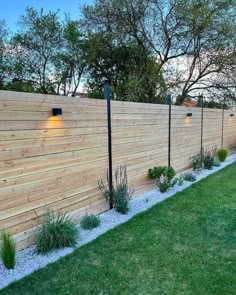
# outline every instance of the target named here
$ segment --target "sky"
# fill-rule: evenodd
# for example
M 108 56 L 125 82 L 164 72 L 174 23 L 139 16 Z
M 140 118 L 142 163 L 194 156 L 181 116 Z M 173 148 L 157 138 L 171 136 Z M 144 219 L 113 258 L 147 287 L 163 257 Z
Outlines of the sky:
M 27 6 L 33 7 L 39 10 L 44 7 L 45 12 L 48 12 L 49 10 L 56 11 L 59 9 L 59 15 L 63 17 L 65 13 L 69 14 L 72 19 L 77 19 L 80 13 L 79 8 L 85 4 L 92 4 L 94 0 L 0 0 L 0 19 L 5 19 L 6 22 L 11 31 L 17 31 L 17 20 L 20 15 L 23 15 Z

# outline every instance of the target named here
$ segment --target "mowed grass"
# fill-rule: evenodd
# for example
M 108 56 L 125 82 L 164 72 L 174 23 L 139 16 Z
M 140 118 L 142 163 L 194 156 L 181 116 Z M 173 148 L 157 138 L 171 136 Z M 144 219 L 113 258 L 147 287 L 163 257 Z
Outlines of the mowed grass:
M 217 294 L 221 295 L 230 294 L 236 294 L 236 164 L 234 164 L 196 184 L 182 192 L 134 218 L 127 223 L 107 233 L 91 243 L 77 250 L 72 254 L 18 282 L 11 285 L 0 293 L 4 295 L 11 294 L 31 295 L 64 294 L 74 295 L 83 294 L 109 295 L 114 294 L 156 294 Z

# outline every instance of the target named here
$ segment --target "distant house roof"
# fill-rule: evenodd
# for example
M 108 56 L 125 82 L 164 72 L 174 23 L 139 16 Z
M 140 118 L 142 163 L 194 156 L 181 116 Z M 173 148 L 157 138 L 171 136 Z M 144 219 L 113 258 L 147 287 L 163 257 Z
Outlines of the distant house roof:
M 197 101 L 186 101 L 182 103 L 182 106 L 191 107 L 196 107 L 197 105 Z
M 80 92 L 76 92 L 75 95 L 75 97 L 84 98 L 88 98 L 88 93 Z

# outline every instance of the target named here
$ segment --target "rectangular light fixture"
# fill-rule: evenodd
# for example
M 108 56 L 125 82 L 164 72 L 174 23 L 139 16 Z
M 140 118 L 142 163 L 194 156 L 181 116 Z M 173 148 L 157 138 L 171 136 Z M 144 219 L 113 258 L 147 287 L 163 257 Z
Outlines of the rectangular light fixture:
M 53 108 L 52 111 L 52 115 L 54 116 L 58 116 L 62 115 L 62 108 Z
M 192 117 L 192 113 L 190 112 L 186 114 L 186 117 Z

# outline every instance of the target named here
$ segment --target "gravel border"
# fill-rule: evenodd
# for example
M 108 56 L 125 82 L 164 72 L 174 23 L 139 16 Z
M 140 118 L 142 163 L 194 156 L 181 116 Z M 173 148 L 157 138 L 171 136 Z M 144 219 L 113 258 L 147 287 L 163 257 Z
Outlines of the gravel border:
M 79 227 L 80 235 L 78 242 L 77 248 L 92 241 L 109 230 L 127 221 L 137 214 L 146 210 L 158 203 L 170 197 L 192 185 L 193 183 L 184 181 L 182 186 L 177 185 L 165 193 L 161 193 L 156 189 L 147 192 L 135 198 L 130 201 L 130 211 L 125 215 L 119 214 L 113 209 L 100 214 L 101 223 L 99 227 L 89 231 Z M 18 252 L 16 256 L 16 265 L 14 270 L 6 270 L 3 265 L 0 259 L 0 290 L 14 281 L 19 280 L 39 269 L 44 267 L 48 264 L 56 261 L 61 257 L 73 252 L 74 248 L 66 248 L 51 252 L 47 255 L 38 255 L 34 253 L 35 246 L 33 246 Z M 194 183 L 195 183 L 208 176 L 222 169 L 232 163 L 236 161 L 236 153 L 227 158 L 225 162 L 219 167 L 215 167 L 211 170 L 204 170 L 195 174 L 197 179 Z

